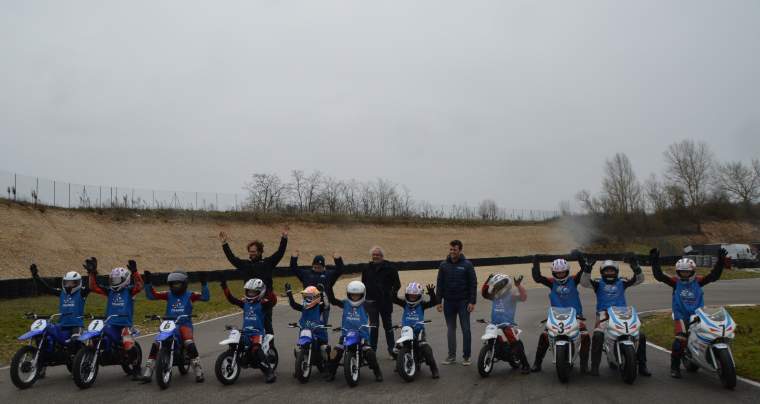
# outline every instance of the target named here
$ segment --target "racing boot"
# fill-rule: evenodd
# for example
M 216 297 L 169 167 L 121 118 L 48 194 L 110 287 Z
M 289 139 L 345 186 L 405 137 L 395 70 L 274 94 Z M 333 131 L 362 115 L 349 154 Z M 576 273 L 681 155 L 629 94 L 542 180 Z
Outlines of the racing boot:
M 637 352 L 638 368 L 638 374 L 645 377 L 651 377 L 651 373 L 647 367 L 647 362 L 646 347 L 647 343 L 645 334 L 641 333 Z
M 531 372 L 531 368 L 525 352 L 523 342 L 518 340 L 509 345 L 513 354 L 520 364 L 520 370 L 522 374 L 528 374 Z
M 671 357 L 671 377 L 678 379 L 682 378 L 681 374 L 680 365 L 680 359 L 676 357 Z
M 599 365 L 601 361 L 602 350 L 604 341 L 604 333 L 596 331 L 593 335 L 591 347 L 591 366 L 590 375 L 595 376 L 599 376 Z
M 195 379 L 197 383 L 201 383 L 205 381 L 203 370 L 201 364 L 200 359 L 196 357 L 196 358 L 192 359 L 191 363 L 194 370 L 195 375 Z
M 548 349 L 548 338 L 546 334 L 542 334 L 539 339 L 538 345 L 537 345 L 535 357 L 533 367 L 531 368 L 531 372 L 540 372 L 542 369 L 542 362 Z
M 588 366 L 590 343 L 590 338 L 586 335 L 581 335 L 581 344 L 579 356 L 580 356 L 580 371 L 582 375 L 588 373 Z
M 142 377 L 141 378 L 141 382 L 145 384 L 146 383 L 150 383 L 152 380 L 152 376 L 155 364 L 153 359 L 147 359 L 146 362 Z

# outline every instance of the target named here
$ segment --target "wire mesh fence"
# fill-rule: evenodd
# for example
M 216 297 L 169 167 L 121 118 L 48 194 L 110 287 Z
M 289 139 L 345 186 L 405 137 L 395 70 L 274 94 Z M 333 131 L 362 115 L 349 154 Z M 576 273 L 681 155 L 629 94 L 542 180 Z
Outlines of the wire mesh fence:
M 187 210 L 227 212 L 232 211 L 257 211 L 256 205 L 251 202 L 250 196 L 243 193 L 228 193 L 160 190 L 110 185 L 91 185 L 68 182 L 4 171 L 0 170 L 0 192 L 5 192 L 4 197 L 10 200 L 54 207 L 79 209 L 98 208 L 106 209 L 111 208 L 170 210 Z M 433 219 L 532 221 L 541 221 L 550 220 L 560 216 L 559 210 L 515 209 L 495 208 L 485 219 L 477 208 L 466 204 L 436 205 L 425 202 L 419 202 L 399 216 Z M 297 206 L 286 204 L 266 213 L 296 214 L 303 213 Z M 336 212 L 324 208 L 311 213 L 329 214 Z M 358 213 L 338 210 L 337 213 L 355 215 Z

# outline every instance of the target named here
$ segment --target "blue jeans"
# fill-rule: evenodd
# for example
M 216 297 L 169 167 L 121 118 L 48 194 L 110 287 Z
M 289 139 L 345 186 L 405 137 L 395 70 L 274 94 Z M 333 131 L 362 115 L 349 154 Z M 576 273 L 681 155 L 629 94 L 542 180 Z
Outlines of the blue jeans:
M 471 341 L 470 318 L 470 314 L 467 310 L 468 303 L 466 300 L 458 301 L 450 301 L 444 299 L 443 306 L 444 314 L 448 330 L 447 334 L 448 346 L 448 357 L 453 359 L 456 355 L 456 321 L 458 315 L 463 337 L 463 358 L 470 358 L 471 354 Z

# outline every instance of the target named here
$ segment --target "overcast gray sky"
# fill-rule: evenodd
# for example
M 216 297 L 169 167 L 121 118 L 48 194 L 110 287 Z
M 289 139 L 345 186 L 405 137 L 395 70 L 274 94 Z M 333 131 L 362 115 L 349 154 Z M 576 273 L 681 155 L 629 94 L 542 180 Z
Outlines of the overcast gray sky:
M 377 1 L 54 1 L 0 0 L 0 169 L 84 183 L 237 193 L 252 172 L 275 172 L 287 177 L 291 169 L 318 170 L 339 178 L 365 180 L 383 177 L 408 186 L 415 197 L 436 203 L 471 202 L 493 197 L 503 207 L 555 209 L 559 200 L 570 200 L 580 188 L 598 189 L 604 159 L 618 151 L 628 153 L 640 178 L 663 169 L 662 151 L 669 143 L 686 138 L 707 141 L 721 160 L 760 157 L 760 1 Z

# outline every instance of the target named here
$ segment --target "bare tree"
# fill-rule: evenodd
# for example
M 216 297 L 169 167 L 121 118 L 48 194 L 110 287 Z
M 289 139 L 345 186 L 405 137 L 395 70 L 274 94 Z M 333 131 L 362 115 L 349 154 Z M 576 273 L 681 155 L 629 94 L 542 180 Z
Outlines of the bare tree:
M 291 173 L 292 182 L 290 185 L 293 195 L 295 199 L 295 204 L 300 212 L 305 211 L 306 207 L 306 197 L 307 193 L 306 178 L 304 171 L 300 170 L 293 170 Z
M 741 161 L 727 163 L 718 165 L 716 175 L 716 184 L 718 188 L 728 194 L 734 200 L 743 204 L 748 211 L 751 207 L 752 203 L 760 196 L 760 177 L 758 174 L 758 169 L 760 165 L 756 159 L 752 167 L 744 165 Z
M 657 180 L 657 178 L 653 173 L 647 180 L 644 185 L 644 192 L 649 210 L 656 213 L 664 211 L 669 207 L 669 196 L 661 182 Z
M 478 213 L 482 220 L 488 220 L 493 221 L 497 220 L 498 216 L 498 209 L 497 205 L 495 201 L 491 199 L 484 199 L 480 204 L 478 209 Z
M 332 214 L 340 213 L 341 207 L 341 195 L 345 186 L 342 181 L 329 177 L 324 177 L 323 184 L 319 198 L 323 205 L 327 213 Z
M 598 198 L 592 196 L 588 190 L 580 190 L 576 195 L 576 200 L 578 200 L 582 207 L 585 211 L 591 214 L 598 214 L 602 213 L 602 204 Z
M 670 183 L 681 188 L 686 196 L 687 206 L 692 209 L 692 213 L 696 216 L 699 210 L 707 200 L 707 188 L 710 183 L 714 158 L 706 143 L 696 143 L 691 140 L 684 140 L 670 145 L 664 154 L 667 165 L 665 176 Z
M 606 214 L 620 214 L 625 215 L 641 209 L 641 187 L 636 177 L 629 159 L 624 153 L 618 153 L 610 160 L 606 160 L 605 165 L 605 176 L 602 184 L 603 194 L 602 198 L 604 202 Z
M 252 180 L 246 184 L 244 188 L 249 192 L 248 203 L 250 208 L 257 211 L 268 212 L 275 210 L 281 207 L 283 203 L 283 195 L 287 187 L 276 174 L 270 174 L 258 173 L 252 175 Z

